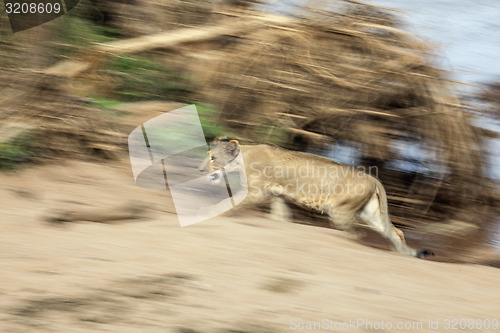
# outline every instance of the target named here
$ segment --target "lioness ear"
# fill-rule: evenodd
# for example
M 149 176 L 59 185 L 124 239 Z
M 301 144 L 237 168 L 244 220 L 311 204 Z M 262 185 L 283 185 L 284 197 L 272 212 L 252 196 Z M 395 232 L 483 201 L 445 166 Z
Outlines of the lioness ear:
M 240 150 L 239 146 L 239 142 L 236 140 L 231 140 L 226 147 L 226 151 L 231 154 L 231 155 L 236 156 L 239 154 Z
M 228 138 L 224 136 L 218 136 L 220 137 L 216 137 L 213 141 L 214 144 L 217 144 L 221 142 L 226 141 L 227 143 L 228 139 Z

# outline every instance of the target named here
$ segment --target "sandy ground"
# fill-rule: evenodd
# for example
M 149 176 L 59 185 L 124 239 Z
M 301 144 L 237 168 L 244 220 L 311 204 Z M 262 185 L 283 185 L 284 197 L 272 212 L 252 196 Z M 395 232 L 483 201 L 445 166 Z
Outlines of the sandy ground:
M 136 188 L 127 163 L 102 165 L 71 161 L 62 165 L 38 167 L 0 176 L 1 213 L 0 228 L 0 332 L 206 332 L 237 333 L 304 331 L 355 332 L 375 331 L 386 332 L 435 332 L 452 331 L 493 332 L 500 315 L 500 270 L 492 267 L 421 260 L 358 244 L 349 234 L 327 228 L 272 221 L 262 213 L 231 217 L 219 217 L 181 229 L 166 191 Z M 49 223 L 44 218 L 62 209 L 77 209 L 88 206 L 100 207 L 133 206 L 147 206 L 142 219 L 102 223 L 85 222 Z

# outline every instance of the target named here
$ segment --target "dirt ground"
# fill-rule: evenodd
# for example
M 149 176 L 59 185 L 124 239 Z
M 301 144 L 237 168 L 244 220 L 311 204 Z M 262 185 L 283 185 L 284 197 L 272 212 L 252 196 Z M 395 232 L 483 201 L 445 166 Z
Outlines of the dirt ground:
M 500 318 L 499 269 L 485 266 L 421 260 L 360 244 L 351 235 L 331 229 L 269 220 L 263 212 L 231 217 L 219 217 L 185 228 L 180 227 L 167 192 L 136 187 L 128 164 L 122 161 L 108 164 L 73 162 L 31 168 L 8 174 L 0 174 L 1 215 L 0 224 L 0 332 L 167 332 L 188 333 L 203 332 L 240 333 L 301 331 L 360 332 L 368 331 L 395 332 L 440 332 L 449 330 L 479 332 L 500 331 L 493 328 Z M 50 223 L 47 218 L 63 209 L 70 210 L 88 207 L 127 210 L 136 206 L 142 218 L 106 223 L 84 222 Z

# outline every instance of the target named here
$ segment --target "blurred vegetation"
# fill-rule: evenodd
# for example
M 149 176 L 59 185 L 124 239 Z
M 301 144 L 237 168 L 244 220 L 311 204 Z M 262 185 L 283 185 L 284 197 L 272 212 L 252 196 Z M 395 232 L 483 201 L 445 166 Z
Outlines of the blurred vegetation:
M 153 54 L 139 54 L 135 55 L 117 55 L 108 58 L 99 70 L 107 73 L 107 81 L 112 83 L 105 90 L 99 89 L 98 95 L 88 97 L 100 99 L 116 99 L 126 102 L 156 99 L 185 102 L 190 89 L 189 78 L 184 74 L 169 67 Z M 77 11 L 71 11 L 68 15 L 64 15 L 57 26 L 58 33 L 55 53 L 61 58 L 67 58 L 84 54 L 88 48 L 98 43 L 103 43 L 116 40 L 123 36 L 122 30 L 113 26 L 105 25 L 98 21 L 92 19 L 91 15 L 84 10 L 85 6 L 79 6 Z
M 16 169 L 22 165 L 30 161 L 36 155 L 37 151 L 36 144 L 33 139 L 33 133 L 24 133 L 24 134 L 4 143 L 0 143 L 0 170 L 5 171 L 11 171 Z
M 61 57 L 67 57 L 75 55 L 81 52 L 82 48 L 89 47 L 96 43 L 108 42 L 117 39 L 120 35 L 120 30 L 116 28 L 101 25 L 84 18 L 76 16 L 77 14 L 70 10 L 69 14 L 62 16 L 57 29 L 58 33 L 57 36 L 58 42 L 56 47 L 55 54 Z
M 91 101 L 91 105 L 92 105 L 105 110 L 112 110 L 117 106 L 123 103 L 122 101 L 112 99 L 98 98 L 93 98 Z M 117 113 L 117 115 L 123 115 L 123 113 Z
M 215 138 L 223 136 L 234 136 L 230 128 L 224 125 L 219 122 L 220 116 L 220 111 L 208 104 L 200 103 L 195 103 L 199 117 L 205 136 L 206 140 L 209 142 L 213 141 Z
M 147 56 L 129 55 L 111 57 L 108 61 L 105 68 L 110 71 L 110 76 L 115 83 L 112 93 L 118 99 L 124 101 L 136 101 L 156 99 L 173 101 L 186 102 L 189 92 L 189 81 L 187 77 L 181 73 L 173 71 L 164 64 L 151 60 Z
M 191 79 L 178 63 L 170 63 L 162 52 L 148 52 L 136 54 L 118 54 L 107 57 L 87 75 L 69 82 L 64 77 L 45 77 L 40 71 L 58 62 L 85 57 L 96 43 L 104 43 L 122 39 L 127 34 L 122 27 L 113 24 L 105 17 L 115 3 L 109 2 L 82 1 L 71 12 L 38 28 L 13 35 L 7 25 L 0 25 L 0 68 L 6 71 L 0 73 L 0 107 L 5 105 L 4 112 L 0 117 L 0 133 L 7 130 L 10 119 L 37 129 L 36 134 L 1 143 L 0 170 L 12 170 L 32 161 L 39 163 L 62 157 L 83 158 L 108 157 L 116 155 L 117 146 L 124 146 L 124 141 L 115 135 L 123 131 L 121 123 L 127 123 L 127 112 L 119 111 L 119 106 L 125 103 L 156 100 L 173 101 L 190 104 L 197 103 L 202 125 L 209 138 L 227 133 L 227 127 L 216 124 L 213 120 L 216 110 L 207 104 L 192 102 L 195 87 Z M 21 93 L 21 98 L 16 100 L 8 97 Z M 34 71 L 30 67 L 41 67 Z
M 497 120 L 500 120 L 500 81 L 488 84 L 483 92 L 480 97 L 481 101 L 488 103 L 486 109 L 488 115 Z

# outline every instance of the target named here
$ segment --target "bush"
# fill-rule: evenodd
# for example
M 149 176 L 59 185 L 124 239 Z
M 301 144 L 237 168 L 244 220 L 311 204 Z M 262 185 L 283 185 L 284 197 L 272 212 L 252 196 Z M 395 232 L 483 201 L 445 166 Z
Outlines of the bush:
M 31 139 L 31 135 L 27 134 L 20 137 L 14 139 L 6 143 L 0 143 L 0 170 L 6 171 L 13 170 L 20 166 L 22 164 L 30 161 L 35 155 L 36 149 Z

